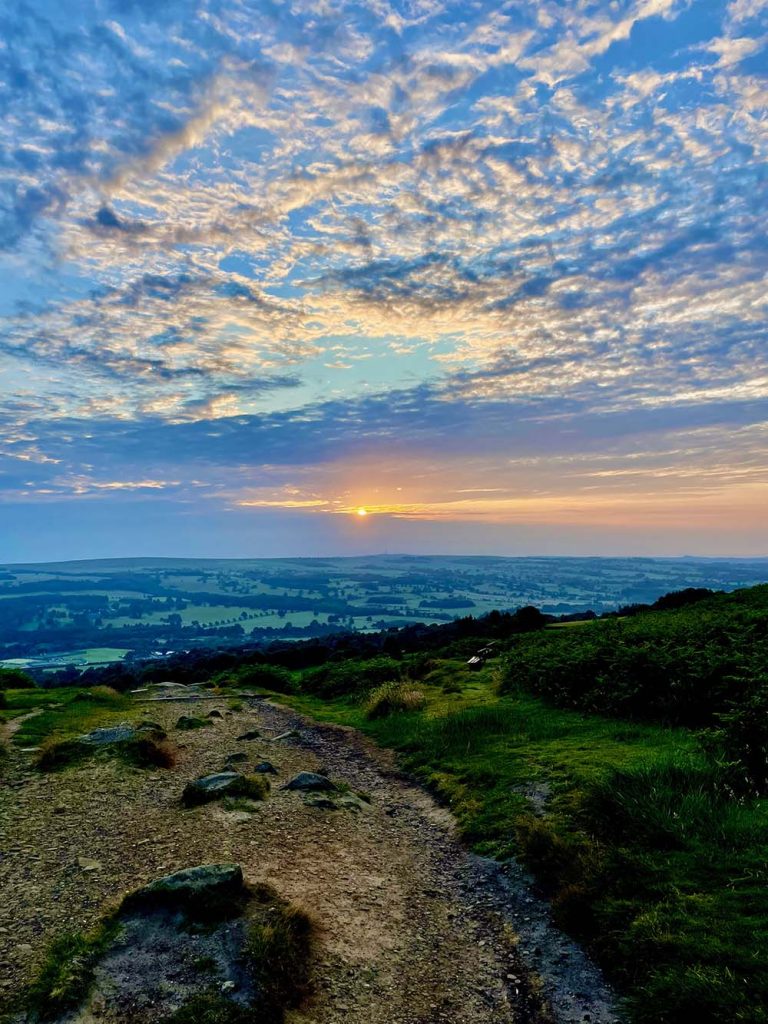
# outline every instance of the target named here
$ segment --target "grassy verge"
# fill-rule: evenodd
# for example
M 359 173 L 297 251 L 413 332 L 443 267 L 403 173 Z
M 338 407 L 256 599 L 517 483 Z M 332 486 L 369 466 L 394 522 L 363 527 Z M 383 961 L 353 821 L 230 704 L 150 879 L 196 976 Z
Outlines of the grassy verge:
M 5 717 L 17 717 L 36 711 L 40 712 L 22 723 L 20 729 L 13 735 L 13 744 L 20 746 L 40 746 L 47 738 L 66 739 L 87 732 L 96 727 L 114 724 L 124 719 L 126 711 L 132 708 L 131 699 L 103 686 L 91 689 L 68 687 L 52 690 L 11 690 L 6 692 L 8 707 Z
M 426 709 L 370 719 L 360 696 L 325 700 L 305 695 L 286 698 L 294 707 L 318 718 L 351 725 L 401 753 L 404 764 L 450 804 L 467 841 L 479 852 L 498 857 L 519 856 L 531 870 L 551 899 L 558 923 L 586 944 L 627 998 L 631 1018 L 643 1024 L 671 1024 L 685 1018 L 701 1024 L 720 1024 L 724 1020 L 764 1024 L 768 1019 L 768 862 L 768 804 L 755 799 L 735 799 L 723 784 L 723 774 L 700 753 L 695 734 L 688 730 L 632 723 L 552 707 L 525 693 L 499 697 L 489 669 L 452 684 L 438 671 L 439 687 L 424 679 L 417 684 L 426 701 Z

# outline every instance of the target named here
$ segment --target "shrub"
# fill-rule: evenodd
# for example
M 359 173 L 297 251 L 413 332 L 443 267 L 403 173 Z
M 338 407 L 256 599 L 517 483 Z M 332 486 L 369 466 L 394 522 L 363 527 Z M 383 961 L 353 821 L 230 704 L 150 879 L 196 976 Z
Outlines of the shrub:
M 221 687 L 233 686 L 266 689 L 281 693 L 290 693 L 295 691 L 296 687 L 291 672 L 281 666 L 267 663 L 247 664 L 220 673 L 212 678 L 209 682 Z
M 403 676 L 404 667 L 401 662 L 389 657 L 384 656 L 365 660 L 350 660 L 342 662 L 330 662 L 318 668 L 305 671 L 302 676 L 301 689 L 323 698 L 330 698 L 347 694 L 359 693 L 392 680 L 398 680 Z
M 732 681 L 735 692 L 726 710 L 718 715 L 718 726 L 703 737 L 704 748 L 727 771 L 733 788 L 738 792 L 759 795 L 768 793 L 768 675 L 762 674 L 754 679 L 737 678 Z
M 33 678 L 25 672 L 14 668 L 0 667 L 0 690 L 13 689 L 25 689 L 34 688 L 36 684 Z
M 395 712 L 410 712 L 422 710 L 426 703 L 424 694 L 407 682 L 390 681 L 374 689 L 363 704 L 364 711 L 368 719 L 382 718 Z
M 559 705 L 588 711 L 701 726 L 714 724 L 729 709 L 735 678 L 752 674 L 768 661 L 768 586 L 759 586 L 739 594 L 717 595 L 672 611 L 648 611 L 624 620 L 612 619 L 589 623 L 574 629 L 551 630 L 521 638 L 510 653 L 502 686 L 503 693 L 520 688 L 539 694 Z
M 110 706 L 122 706 L 125 702 L 125 697 L 112 687 L 99 685 L 77 693 L 73 698 L 73 702 L 90 702 Z

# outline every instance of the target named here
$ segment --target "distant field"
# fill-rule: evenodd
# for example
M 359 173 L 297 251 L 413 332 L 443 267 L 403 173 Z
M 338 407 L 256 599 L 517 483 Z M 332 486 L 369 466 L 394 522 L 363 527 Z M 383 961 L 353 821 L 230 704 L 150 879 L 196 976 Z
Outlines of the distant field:
M 691 586 L 730 590 L 768 580 L 768 561 L 669 559 L 515 558 L 382 555 L 365 558 L 230 560 L 136 559 L 0 566 L 0 659 L 84 665 L 200 646 L 214 646 L 281 637 L 297 639 L 345 629 L 367 631 L 415 622 L 430 623 L 532 605 L 553 616 L 593 610 L 598 614 L 628 604 L 653 601 L 666 592 Z

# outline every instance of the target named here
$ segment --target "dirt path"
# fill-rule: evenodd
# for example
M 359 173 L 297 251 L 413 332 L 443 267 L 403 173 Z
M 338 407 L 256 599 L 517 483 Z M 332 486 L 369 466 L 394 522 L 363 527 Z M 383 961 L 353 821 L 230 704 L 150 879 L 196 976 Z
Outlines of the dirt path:
M 372 749 L 354 732 L 308 722 L 285 708 L 254 701 L 246 711 L 226 715 L 210 729 L 174 734 L 185 747 L 175 769 L 145 773 L 104 761 L 46 777 L 28 769 L 28 756 L 14 751 L 0 806 L 4 854 L 0 866 L 0 994 L 11 995 L 34 973 L 47 939 L 70 928 L 88 928 L 119 895 L 158 875 L 199 863 L 227 860 L 240 862 L 248 879 L 269 881 L 285 896 L 311 912 L 320 925 L 314 1000 L 289 1018 L 293 1024 L 538 1024 L 543 1019 L 530 995 L 523 959 L 545 967 L 547 992 L 559 1022 L 616 1020 L 598 976 L 571 946 L 545 926 L 542 908 L 526 890 L 522 879 L 509 879 L 494 865 L 468 854 L 457 840 L 450 815 L 396 772 L 388 753 Z M 184 811 L 177 801 L 186 780 L 222 768 L 226 754 L 246 749 L 251 764 L 268 758 L 279 770 L 271 798 L 251 813 L 226 811 L 218 804 Z M 305 805 L 302 795 L 277 788 L 299 770 L 320 770 L 372 796 L 371 805 L 360 812 L 327 811 Z M 190 707 L 176 702 L 143 706 L 168 729 Z M 300 736 L 272 743 L 266 738 L 296 727 Z M 239 743 L 235 737 L 254 726 L 264 737 Z M 78 857 L 98 864 L 79 866 Z

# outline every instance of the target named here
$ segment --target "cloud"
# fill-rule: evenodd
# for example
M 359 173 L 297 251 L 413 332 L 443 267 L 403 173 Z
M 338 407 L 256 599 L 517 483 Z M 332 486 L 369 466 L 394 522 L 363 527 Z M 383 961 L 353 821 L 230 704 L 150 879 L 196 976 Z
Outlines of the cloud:
M 74 13 L 37 0 L 5 15 L 0 130 L 0 231 L 5 279 L 0 347 L 12 387 L 0 408 L 30 441 L 1 449 L 67 464 L 62 480 L 89 479 L 89 453 L 125 456 L 125 474 L 111 477 L 101 461 L 99 481 L 176 480 L 187 450 L 223 469 L 211 473 L 214 500 L 280 502 L 282 491 L 249 496 L 223 478 L 263 449 L 261 462 L 293 467 L 355 459 L 366 449 L 406 451 L 413 440 L 431 458 L 441 432 L 460 455 L 484 445 L 501 460 L 504 437 L 519 443 L 540 409 L 549 425 L 577 410 L 584 423 L 608 417 L 716 417 L 736 401 L 745 411 L 768 396 L 764 163 L 768 153 L 762 0 L 712 4 L 700 17 L 683 0 L 623 0 L 613 5 L 420 2 L 403 9 L 384 0 L 270 7 L 249 2 L 184 4 L 82 3 Z M 343 495 L 309 490 L 286 500 L 344 502 Z M 158 463 L 142 471 L 132 448 Z M 458 516 L 469 506 L 446 502 L 442 510 Z M 551 456 L 568 436 L 554 430 Z M 61 486 L 42 473 L 40 488 Z

